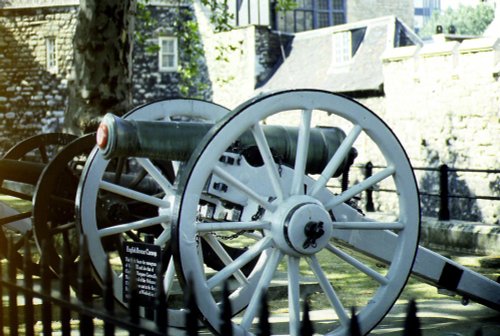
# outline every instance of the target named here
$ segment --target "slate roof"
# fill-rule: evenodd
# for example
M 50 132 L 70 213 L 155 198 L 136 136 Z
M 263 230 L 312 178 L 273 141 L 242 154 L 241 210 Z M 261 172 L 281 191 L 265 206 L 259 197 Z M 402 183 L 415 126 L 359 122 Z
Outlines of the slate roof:
M 382 63 L 381 56 L 386 49 L 399 46 L 421 44 L 423 43 L 415 33 L 394 16 L 385 17 L 362 21 L 304 32 L 296 33 L 287 48 L 288 54 L 284 62 L 280 62 L 267 80 L 257 85 L 257 91 L 269 91 L 299 88 L 315 88 L 344 93 L 366 91 L 377 91 L 381 92 L 383 83 Z M 364 35 L 360 45 L 349 63 L 338 66 L 334 61 L 333 42 L 333 33 L 348 31 L 364 31 Z

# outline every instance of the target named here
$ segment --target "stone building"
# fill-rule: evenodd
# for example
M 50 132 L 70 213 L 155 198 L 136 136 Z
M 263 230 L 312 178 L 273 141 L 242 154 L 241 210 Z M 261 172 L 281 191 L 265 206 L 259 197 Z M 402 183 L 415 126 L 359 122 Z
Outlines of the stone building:
M 203 53 L 196 61 L 200 64 L 199 82 L 207 84 L 199 96 L 231 108 L 260 92 L 272 89 L 319 85 L 325 89 L 350 95 L 380 115 L 400 138 L 415 166 L 436 166 L 443 164 L 461 168 L 499 169 L 500 165 L 498 154 L 500 139 L 500 43 L 494 27 L 498 27 L 498 16 L 488 38 L 453 41 L 444 38 L 433 44 L 422 44 L 409 28 L 413 26 L 413 0 L 396 1 L 360 0 L 346 1 L 328 0 L 327 17 L 343 16 L 344 25 L 296 33 L 272 30 L 280 25 L 273 10 L 273 2 L 257 1 L 259 12 L 244 1 L 232 1 L 236 28 L 229 32 L 215 33 L 210 23 L 210 13 L 197 2 L 182 7 L 188 9 L 199 28 Z M 0 143 L 0 153 L 28 135 L 60 128 L 65 109 L 67 81 L 70 74 L 72 55 L 72 35 L 75 27 L 78 2 L 74 0 L 16 0 L 7 8 L 0 9 Z M 152 2 L 152 13 L 158 20 L 158 26 L 145 32 L 146 44 L 137 47 L 134 57 L 134 104 L 179 95 L 180 76 L 176 67 L 184 60 L 182 42 L 171 24 L 173 17 L 178 16 L 179 6 L 166 1 Z M 457 172 L 453 177 L 456 187 L 472 195 L 500 195 L 500 179 L 497 174 L 471 176 Z M 499 223 L 500 206 L 477 200 L 464 208 L 469 220 L 483 220 L 488 223 Z M 351 61 L 343 66 L 332 65 L 334 36 L 349 32 L 351 39 Z M 322 8 L 306 6 L 308 1 L 288 18 L 304 18 L 311 13 L 311 20 L 300 19 L 305 29 L 318 28 L 327 21 L 319 20 Z M 437 185 L 436 177 L 418 173 L 423 191 L 433 191 Z M 324 75 L 334 73 L 340 78 L 343 70 L 348 75 L 341 84 Z M 429 202 L 428 214 L 435 213 L 435 203 Z M 326 48 L 321 53 L 311 53 L 318 45 Z M 293 75 L 291 81 L 284 78 L 286 71 Z M 336 12 L 332 8 L 341 8 L 341 12 Z M 158 48 L 148 49 L 147 44 Z

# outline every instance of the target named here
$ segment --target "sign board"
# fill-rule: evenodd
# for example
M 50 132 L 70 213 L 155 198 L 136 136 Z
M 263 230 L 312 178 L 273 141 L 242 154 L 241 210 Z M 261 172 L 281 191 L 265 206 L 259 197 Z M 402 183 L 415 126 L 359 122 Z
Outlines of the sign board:
M 139 297 L 139 304 L 145 306 L 151 305 L 154 301 L 157 295 L 157 270 L 161 263 L 161 247 L 157 245 L 137 242 L 123 242 L 123 249 L 124 260 L 123 267 L 123 300 L 128 303 L 128 297 L 132 263 L 135 263 L 136 276 L 136 280 Z

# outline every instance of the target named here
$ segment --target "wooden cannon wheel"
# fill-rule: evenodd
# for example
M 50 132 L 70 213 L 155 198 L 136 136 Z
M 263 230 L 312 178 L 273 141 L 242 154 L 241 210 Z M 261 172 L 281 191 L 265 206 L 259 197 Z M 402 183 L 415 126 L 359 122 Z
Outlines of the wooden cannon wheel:
M 123 289 L 123 276 L 124 256 L 122 252 L 124 242 L 145 242 L 150 236 L 154 237 L 154 244 L 168 249 L 170 238 L 171 207 L 176 194 L 174 182 L 179 164 L 146 158 L 135 158 L 131 157 L 106 160 L 97 147 L 91 152 L 84 168 L 76 199 L 78 221 L 81 232 L 86 235 L 89 247 L 89 252 L 96 280 L 102 285 L 106 276 L 108 257 L 113 270 L 115 298 L 124 304 Z M 190 120 L 214 122 L 229 112 L 227 109 L 213 103 L 188 99 L 174 99 L 155 102 L 136 108 L 123 117 L 128 120 L 164 121 L 175 120 Z M 168 257 L 164 262 L 166 268 L 169 263 L 165 282 L 172 283 L 175 274 L 173 266 Z M 170 322 L 183 325 L 183 314 L 172 308 Z
M 46 166 L 37 184 L 33 198 L 33 215 L 32 222 L 35 241 L 43 258 L 47 258 L 49 266 L 54 273 L 60 275 L 61 263 L 64 257 L 68 257 L 70 269 L 76 270 L 79 253 L 79 232 L 76 225 L 75 210 L 75 201 L 78 184 L 84 165 L 89 154 L 95 146 L 95 134 L 88 134 L 74 140 L 63 148 Z M 71 272 L 70 277 L 71 285 L 75 286 L 77 272 Z
M 220 291 L 226 280 L 229 284 L 231 305 L 234 313 L 233 328 L 235 336 L 256 333 L 254 321 L 258 313 L 262 294 L 280 280 L 286 280 L 288 291 L 282 311 L 288 322 L 288 334 L 299 335 L 302 289 L 314 282 L 326 304 L 315 308 L 327 310 L 332 320 L 315 328 L 323 334 L 344 335 L 348 333 L 351 306 L 356 299 L 357 315 L 362 334 L 367 334 L 387 313 L 399 296 L 410 274 L 418 246 L 420 215 L 417 185 L 410 163 L 402 146 L 388 126 L 372 112 L 353 100 L 331 93 L 313 90 L 293 90 L 261 96 L 242 105 L 214 126 L 210 134 L 199 146 L 179 176 L 178 194 L 175 200 L 172 243 L 178 278 L 184 285 L 191 282 L 194 287 L 200 312 L 212 330 L 219 334 L 221 310 Z M 341 127 L 348 134 L 320 175 L 307 174 L 306 164 L 312 127 Z M 291 167 L 283 166 L 274 155 L 263 130 L 263 125 L 288 124 L 299 128 L 295 162 Z M 368 158 L 378 166 L 384 167 L 369 179 L 355 183 L 342 192 L 332 176 L 354 145 L 361 159 Z M 397 219 L 379 220 L 363 215 L 354 202 L 368 188 L 381 187 L 397 190 L 391 208 Z M 224 159 L 229 148 L 248 130 L 253 134 L 262 161 L 261 165 L 252 168 L 243 156 L 236 167 Z M 201 212 L 209 197 L 218 198 L 222 204 L 230 199 L 242 206 L 241 216 L 218 221 Z M 209 243 L 227 266 L 215 272 L 197 261 L 200 257 L 200 240 Z M 376 266 L 377 261 L 357 252 L 355 247 L 364 245 L 379 249 L 390 255 L 388 266 L 381 268 Z M 345 289 L 338 286 L 339 279 L 344 277 L 351 279 L 350 287 L 355 285 L 364 278 L 369 285 L 354 299 L 344 295 Z M 232 259 L 220 245 L 220 236 L 231 236 L 234 246 L 247 247 L 247 252 Z M 384 238 L 387 234 L 397 240 L 395 250 L 385 251 Z M 257 260 L 257 264 L 249 275 L 242 271 L 242 266 Z M 219 188 L 208 192 L 206 186 L 218 180 Z M 346 268 L 350 269 L 348 274 L 338 274 Z
M 1 226 L 0 235 L 0 255 L 5 256 L 9 255 L 7 250 L 9 231 L 11 231 L 14 241 L 15 251 L 14 256 L 15 260 L 10 261 L 15 262 L 16 266 L 22 268 L 22 253 L 24 241 L 32 238 L 32 227 L 19 230 L 15 229 L 15 222 L 25 219 L 31 218 L 33 209 L 33 197 L 34 187 L 39 176 L 30 176 L 29 180 L 34 182 L 24 183 L 24 188 L 20 191 L 8 185 L 7 181 L 0 171 L 0 193 L 22 200 L 30 202 L 31 206 L 26 210 L 16 215 L 5 217 L 0 219 Z M 19 161 L 21 165 L 25 162 L 39 164 L 43 167 L 49 163 L 52 158 L 64 148 L 64 146 L 76 138 L 74 135 L 62 133 L 47 133 L 33 136 L 17 144 L 8 151 L 2 159 Z M 35 256 L 35 261 L 32 266 L 35 273 L 39 272 L 38 263 L 39 256 Z M 26 180 L 28 176 L 19 176 L 20 181 Z M 11 178 L 11 181 L 16 182 L 16 180 Z M 9 229 L 12 225 L 13 229 Z

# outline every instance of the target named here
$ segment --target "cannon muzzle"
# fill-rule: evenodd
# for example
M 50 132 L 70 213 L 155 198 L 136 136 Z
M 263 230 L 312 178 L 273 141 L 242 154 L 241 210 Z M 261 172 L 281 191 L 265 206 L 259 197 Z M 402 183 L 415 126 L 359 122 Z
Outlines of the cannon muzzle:
M 214 124 L 197 122 L 159 121 L 125 120 L 111 114 L 106 114 L 99 126 L 97 134 L 97 143 L 105 159 L 109 159 L 117 157 L 147 157 L 153 159 L 176 161 L 187 161 L 204 136 L 209 132 Z M 306 168 L 307 172 L 311 174 L 321 173 L 344 139 L 346 134 L 338 127 L 316 127 L 311 129 L 309 147 L 309 153 Z M 277 162 L 293 166 L 297 149 L 298 128 L 273 125 L 264 125 L 263 129 L 272 152 L 276 157 Z M 234 144 L 241 152 L 249 162 L 259 162 L 260 156 L 258 150 L 250 150 L 257 147 L 252 133 L 247 130 Z M 339 177 L 344 166 L 351 163 L 356 152 L 353 148 L 335 175 Z

